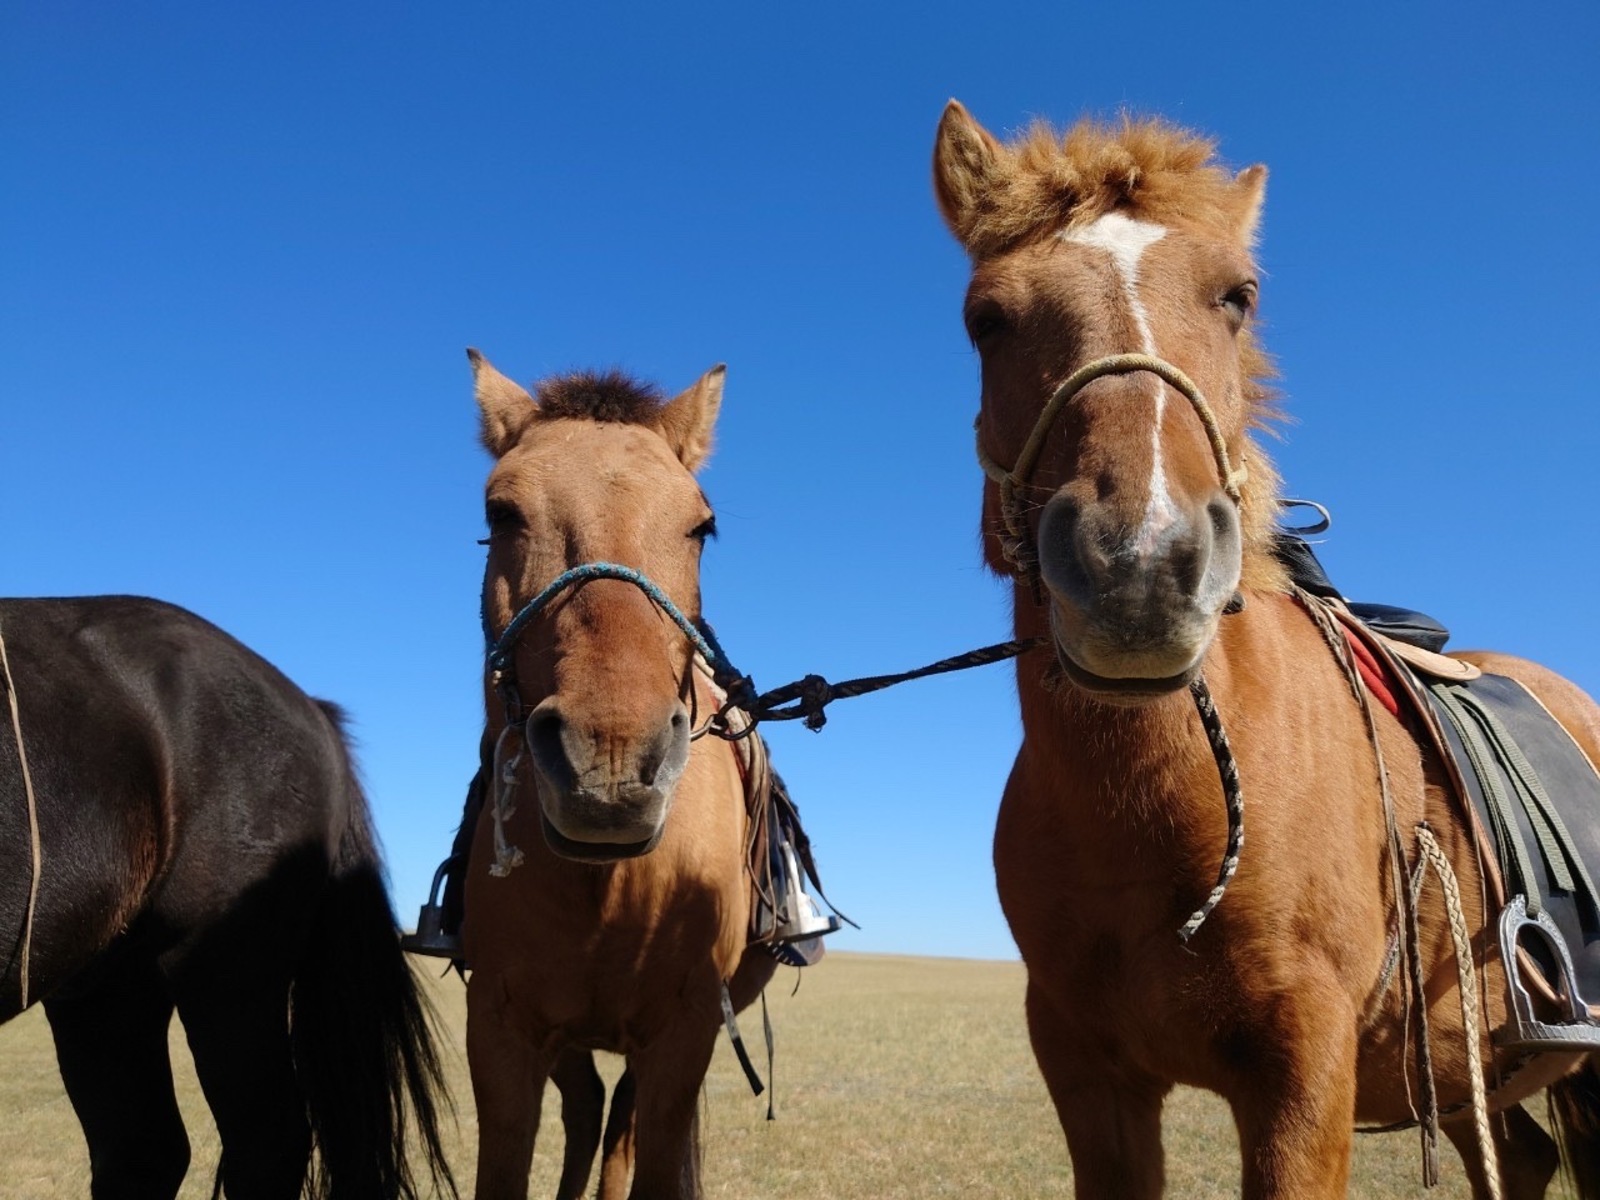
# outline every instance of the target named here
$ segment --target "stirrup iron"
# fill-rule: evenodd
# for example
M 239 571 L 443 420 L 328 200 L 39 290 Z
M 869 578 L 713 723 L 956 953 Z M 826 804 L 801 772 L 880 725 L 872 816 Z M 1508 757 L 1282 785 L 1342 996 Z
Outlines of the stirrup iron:
M 774 898 L 777 909 L 776 913 L 764 915 L 763 925 L 771 925 L 767 940 L 775 957 L 787 965 L 802 966 L 815 965 L 824 955 L 822 937 L 839 929 L 842 925 L 838 917 L 824 913 L 804 889 L 804 877 L 792 844 L 784 837 L 780 851 L 772 858 Z
M 1588 1005 L 1578 990 L 1575 969 L 1563 937 L 1551 918 L 1543 911 L 1530 918 L 1524 895 L 1513 896 L 1500 917 L 1500 947 L 1509 991 L 1508 1022 L 1492 1036 L 1496 1046 L 1519 1051 L 1576 1051 L 1600 1049 L 1600 1026 L 1590 1017 Z M 1560 998 L 1565 1011 L 1556 1023 L 1538 1020 L 1530 994 L 1524 986 L 1517 954 L 1519 937 L 1528 930 L 1538 934 L 1555 960 Z
M 458 933 L 445 933 L 443 926 L 443 907 L 437 901 L 445 878 L 454 862 L 453 855 L 440 864 L 434 876 L 427 901 L 420 909 L 415 932 L 402 935 L 400 942 L 402 950 L 412 954 L 457 959 L 463 958 L 463 949 Z

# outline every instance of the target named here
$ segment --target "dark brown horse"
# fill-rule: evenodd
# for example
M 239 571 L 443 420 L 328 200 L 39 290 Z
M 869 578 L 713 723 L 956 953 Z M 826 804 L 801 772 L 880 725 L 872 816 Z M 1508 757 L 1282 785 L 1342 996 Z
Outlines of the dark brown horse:
M 746 950 L 751 918 L 747 765 L 729 742 L 693 735 L 721 703 L 683 631 L 636 582 L 584 575 L 585 564 L 638 573 L 689 621 L 700 613 L 699 561 L 714 516 L 693 475 L 707 457 L 723 390 L 720 366 L 671 402 L 623 376 L 576 375 L 546 380 L 532 397 L 472 352 L 484 444 L 496 459 L 487 484 L 488 556 L 483 598 L 486 631 L 507 644 L 505 662 L 486 680 L 487 746 L 498 747 L 467 873 L 464 945 L 472 970 L 468 991 L 468 1049 L 479 1119 L 478 1197 L 526 1197 L 544 1082 L 553 1075 L 562 1091 L 568 1148 L 558 1196 L 582 1195 L 600 1137 L 601 1086 L 590 1053 L 598 1048 L 628 1057 L 606 1129 L 600 1195 L 607 1200 L 698 1196 L 696 1104 L 722 1019 L 723 985 L 740 1007 L 756 995 L 776 965 L 765 949 Z M 542 595 L 516 633 L 512 619 Z
M 88 1142 L 95 1199 L 174 1197 L 187 1170 L 190 1150 L 173 1091 L 167 1031 L 176 1008 L 223 1145 L 218 1184 L 232 1200 L 300 1198 L 317 1151 L 311 1195 L 334 1198 L 416 1197 L 454 1191 L 439 1146 L 434 1095 L 440 1084 L 426 1008 L 400 948 L 371 821 L 334 707 L 311 700 L 265 660 L 183 609 L 138 597 L 0 601 L 0 635 L 4 648 L 0 709 L 0 925 L 7 943 L 0 981 L 0 1022 L 17 1014 L 26 1001 L 43 1000 L 63 1080 Z M 422 1189 L 407 1162 L 407 1120 L 417 1125 L 432 1189 Z
M 1473 846 L 1438 759 L 1382 708 L 1371 731 L 1338 654 L 1273 554 L 1278 482 L 1253 433 L 1271 417 L 1267 362 L 1252 336 L 1259 281 L 1251 253 L 1266 170 L 1223 171 L 1209 142 L 1159 122 L 1085 123 L 1061 136 L 1043 127 L 1002 145 L 952 101 L 939 128 L 933 170 L 942 214 L 973 260 L 964 318 L 983 365 L 978 447 L 992 480 L 984 490 L 985 557 L 995 571 L 1016 575 L 1016 634 L 1046 637 L 1056 650 L 1018 660 L 1024 738 L 1001 805 L 994 849 L 1000 899 L 1028 968 L 1027 1017 L 1033 1046 L 1065 1132 L 1080 1197 L 1154 1197 L 1162 1191 L 1161 1106 L 1175 1083 L 1212 1089 L 1231 1104 L 1240 1137 L 1246 1198 L 1343 1196 L 1354 1123 L 1407 1120 L 1418 1094 L 1404 996 L 1425 1007 L 1443 1111 L 1467 1101 L 1470 1060 L 1488 1063 L 1507 1195 L 1541 1196 L 1557 1162 L 1552 1142 L 1516 1103 L 1580 1063 L 1573 1055 L 1542 1058 L 1505 1081 L 1487 1038 L 1505 1019 L 1505 987 Z M 1487 1001 L 1477 1042 L 1467 1042 L 1441 889 L 1425 887 L 1420 907 L 1420 997 L 1388 971 L 1397 868 L 1378 781 L 1385 765 L 1399 841 L 1415 856 L 1426 821 L 1459 878 Z M 1175 934 L 1214 885 L 1229 833 L 1217 768 L 1189 685 L 1202 679 L 1227 731 L 1250 804 L 1249 837 L 1232 887 L 1187 944 Z M 1600 710 L 1573 685 L 1536 665 L 1494 654 L 1462 656 L 1528 686 L 1591 757 L 1600 761 Z M 1591 1165 L 1600 1150 L 1592 1068 L 1555 1089 L 1570 1151 Z M 1481 1196 L 1490 1194 L 1468 1119 L 1447 1124 Z

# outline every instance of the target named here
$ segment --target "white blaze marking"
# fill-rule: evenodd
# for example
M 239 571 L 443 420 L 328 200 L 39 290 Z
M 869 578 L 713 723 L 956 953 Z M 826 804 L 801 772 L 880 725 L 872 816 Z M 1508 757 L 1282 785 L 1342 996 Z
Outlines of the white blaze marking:
M 1110 212 L 1083 228 L 1061 232 L 1061 241 L 1106 251 L 1120 276 L 1131 317 L 1140 339 L 1139 352 L 1153 356 L 1157 354 L 1146 311 L 1138 292 L 1138 266 L 1145 250 L 1166 235 L 1166 227 L 1132 219 L 1119 212 Z M 1142 525 L 1133 538 L 1132 547 L 1142 557 L 1155 551 L 1162 533 L 1176 522 L 1178 514 L 1168 491 L 1161 441 L 1166 385 L 1157 379 L 1152 444 L 1152 462 L 1149 497 Z

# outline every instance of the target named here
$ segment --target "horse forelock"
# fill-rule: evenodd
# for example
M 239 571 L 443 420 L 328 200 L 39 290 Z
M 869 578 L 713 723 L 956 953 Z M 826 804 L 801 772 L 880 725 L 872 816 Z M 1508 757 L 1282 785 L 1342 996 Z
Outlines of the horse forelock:
M 989 168 L 982 197 L 966 215 L 958 236 L 975 259 L 1094 221 L 1115 210 L 1156 225 L 1216 226 L 1220 230 L 1236 227 L 1239 206 L 1232 173 L 1217 159 L 1215 141 L 1157 118 L 1124 117 L 1114 123 L 1085 118 L 1062 133 L 1042 120 L 1004 147 Z
M 579 371 L 547 378 L 535 384 L 535 396 L 539 414 L 545 418 L 574 418 L 606 423 L 648 425 L 657 421 L 665 402 L 664 394 L 654 385 L 637 379 L 617 369 L 602 371 Z

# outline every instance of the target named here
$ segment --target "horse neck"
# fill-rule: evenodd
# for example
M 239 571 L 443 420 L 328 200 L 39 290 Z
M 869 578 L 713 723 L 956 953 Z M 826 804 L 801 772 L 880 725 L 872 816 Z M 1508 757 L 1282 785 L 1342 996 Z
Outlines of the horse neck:
M 1188 689 L 1138 708 L 1121 708 L 1094 701 L 1060 679 L 1052 648 L 1019 658 L 1017 667 L 1024 731 L 1023 754 L 1035 779 L 1062 800 L 1052 808 L 1053 818 L 1081 827 L 1089 840 L 1106 839 L 1121 846 L 1132 833 L 1141 846 L 1149 846 L 1153 827 L 1182 843 L 1190 833 L 1209 846 L 1215 842 L 1223 811 L 1217 767 Z M 1246 705 L 1270 704 L 1272 695 L 1290 683 L 1281 677 L 1292 656 L 1281 653 L 1289 617 L 1281 596 L 1253 596 L 1243 613 L 1226 617 L 1205 659 L 1204 675 L 1218 702 L 1224 725 Z M 1027 589 L 1018 585 L 1016 623 L 1017 637 L 1049 636 L 1048 620 Z

